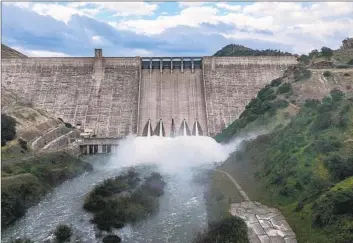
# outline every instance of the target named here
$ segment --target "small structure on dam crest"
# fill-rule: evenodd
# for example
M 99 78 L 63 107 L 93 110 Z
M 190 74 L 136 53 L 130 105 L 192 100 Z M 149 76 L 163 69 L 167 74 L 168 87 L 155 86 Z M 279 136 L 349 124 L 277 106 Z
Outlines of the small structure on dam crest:
M 238 117 L 244 109 L 246 104 L 254 97 L 261 88 L 272 80 L 281 76 L 286 68 L 290 65 L 296 64 L 296 58 L 292 56 L 258 56 L 234 57 L 104 57 L 101 49 L 95 49 L 95 57 L 27 57 L 19 55 L 2 58 L 2 85 L 30 102 L 38 108 L 44 109 L 53 117 L 59 118 L 75 126 L 79 124 L 83 129 L 94 129 L 96 138 L 117 138 L 132 134 L 147 136 L 146 132 L 166 136 L 174 136 L 180 133 L 180 126 L 186 129 L 187 135 L 196 135 L 195 125 L 200 135 L 214 136 Z M 147 121 L 150 124 L 145 131 Z M 192 131 L 187 127 L 192 125 Z M 153 132 L 150 127 L 155 128 Z

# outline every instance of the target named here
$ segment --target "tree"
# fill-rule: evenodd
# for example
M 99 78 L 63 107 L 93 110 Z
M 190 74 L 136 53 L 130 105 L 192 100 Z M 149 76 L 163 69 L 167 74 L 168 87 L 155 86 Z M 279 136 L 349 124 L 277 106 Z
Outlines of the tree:
M 304 55 L 301 55 L 298 59 L 299 62 L 305 64 L 309 64 L 310 62 L 310 58 L 306 55 L 302 54 Z
M 247 227 L 244 221 L 238 217 L 230 216 L 218 222 L 209 225 L 209 231 L 199 234 L 194 238 L 193 243 L 207 243 L 222 242 L 227 243 L 225 242 L 232 243 L 249 243 L 247 232 Z
M 312 58 L 318 56 L 319 53 L 317 49 L 312 50 L 309 54 L 309 57 Z
M 59 224 L 56 228 L 54 233 L 55 237 L 58 242 L 62 242 L 69 241 L 69 240 L 73 233 L 71 228 L 68 226 L 64 224 Z
M 333 53 L 333 50 L 327 47 L 322 47 L 321 50 L 322 56 L 324 57 L 328 60 L 332 57 Z
M 10 116 L 9 116 L 5 114 L 1 114 L 1 144 L 2 146 L 6 145 L 6 142 L 11 140 L 15 137 L 16 133 L 16 128 L 15 130 L 16 124 L 16 120 Z

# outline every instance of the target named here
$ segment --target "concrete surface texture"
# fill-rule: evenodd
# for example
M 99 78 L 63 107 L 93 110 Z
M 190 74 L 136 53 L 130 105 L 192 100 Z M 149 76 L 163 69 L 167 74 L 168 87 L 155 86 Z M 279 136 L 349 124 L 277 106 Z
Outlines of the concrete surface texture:
M 95 130 L 98 136 L 107 137 L 115 137 L 137 132 L 137 114 L 139 86 L 140 67 L 140 61 L 136 58 L 28 58 L 24 59 L 2 59 L 2 86 L 4 86 L 18 95 L 22 98 L 26 98 L 37 107 L 45 110 L 53 117 L 60 118 L 74 126 L 80 123 L 86 128 L 91 128 Z
M 2 86 L 30 102 L 36 107 L 47 111 L 52 117 L 60 118 L 74 126 L 81 123 L 81 127 L 93 129 L 97 137 L 121 137 L 130 134 L 142 135 L 143 129 L 150 118 L 153 130 L 162 118 L 166 136 L 171 134 L 172 118 L 178 131 L 184 118 L 191 130 L 197 119 L 204 135 L 214 136 L 239 116 L 248 102 L 253 98 L 262 87 L 273 79 L 282 75 L 286 67 L 296 63 L 295 57 L 202 57 L 202 66 L 194 69 L 189 68 L 169 69 L 141 69 L 142 59 L 138 57 L 118 58 L 107 58 L 102 56 L 102 52 L 98 50 L 93 58 L 2 58 Z
M 230 205 L 230 213 L 234 216 L 240 217 L 244 220 L 247 225 L 248 229 L 248 236 L 250 243 L 297 243 L 296 236 L 294 232 L 291 228 L 287 222 L 285 218 L 278 209 L 274 208 L 270 208 L 258 202 L 254 201 L 250 201 L 250 199 L 237 181 L 230 174 L 226 172 L 221 170 L 215 169 L 215 171 L 225 174 L 230 180 L 243 197 L 244 201 L 239 203 L 234 203 Z
M 237 216 L 243 219 L 246 223 L 248 227 L 248 235 L 250 243 L 297 243 L 296 236 L 294 232 L 289 225 L 280 211 L 274 208 L 269 208 L 265 206 L 258 202 L 252 201 L 244 201 L 246 202 L 236 203 L 232 204 L 230 211 L 232 215 Z
M 183 73 L 179 70 L 164 69 L 162 73 L 156 69 L 151 70 L 147 69 L 143 69 L 142 74 L 140 100 L 140 104 L 139 109 L 140 113 L 139 130 L 139 135 L 142 135 L 143 129 L 150 119 L 153 130 L 155 130 L 161 118 L 162 119 L 166 135 L 167 136 L 171 136 L 172 119 L 174 119 L 175 126 L 177 134 L 184 119 L 185 119 L 188 126 L 192 128 L 196 120 L 199 122 L 202 129 L 206 128 L 206 117 L 205 102 L 203 94 L 202 70 L 197 68 L 193 74 L 191 69 L 185 69 Z

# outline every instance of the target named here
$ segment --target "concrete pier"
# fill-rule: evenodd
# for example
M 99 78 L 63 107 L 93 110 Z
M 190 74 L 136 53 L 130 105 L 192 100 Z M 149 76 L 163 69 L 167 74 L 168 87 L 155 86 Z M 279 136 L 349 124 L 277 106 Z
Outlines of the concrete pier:
M 115 153 L 117 152 L 119 144 L 119 140 L 121 140 L 121 138 L 80 138 L 82 139 L 78 139 L 75 141 L 79 144 L 80 148 L 82 154 L 98 154 Z

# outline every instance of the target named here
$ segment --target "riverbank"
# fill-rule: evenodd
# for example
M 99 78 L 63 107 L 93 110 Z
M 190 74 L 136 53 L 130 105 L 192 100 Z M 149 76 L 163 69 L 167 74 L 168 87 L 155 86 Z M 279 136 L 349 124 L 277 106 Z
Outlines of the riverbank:
M 91 171 L 93 169 L 91 164 L 83 161 L 77 157 L 65 152 L 55 152 L 53 153 L 47 153 L 38 155 L 34 155 L 20 159 L 14 162 L 3 165 L 1 169 L 1 194 L 2 208 L 1 213 L 2 225 L 2 229 L 7 227 L 19 218 L 25 215 L 27 209 L 36 204 L 49 192 L 54 188 L 69 179 L 71 179 L 87 171 Z

